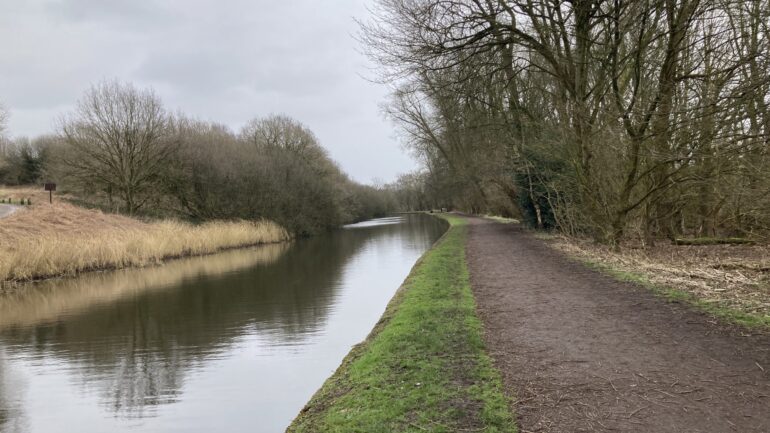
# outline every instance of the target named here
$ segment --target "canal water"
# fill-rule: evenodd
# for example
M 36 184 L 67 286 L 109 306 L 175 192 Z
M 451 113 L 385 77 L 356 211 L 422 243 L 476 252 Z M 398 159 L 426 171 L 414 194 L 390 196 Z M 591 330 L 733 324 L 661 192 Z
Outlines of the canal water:
M 158 267 L 89 274 L 79 278 L 55 280 L 0 295 L 0 432 L 282 432 L 351 348 L 366 337 L 416 260 L 439 238 L 445 228 L 442 221 L 425 215 L 409 215 L 357 223 L 329 234 L 282 245 L 271 245 L 176 261 Z

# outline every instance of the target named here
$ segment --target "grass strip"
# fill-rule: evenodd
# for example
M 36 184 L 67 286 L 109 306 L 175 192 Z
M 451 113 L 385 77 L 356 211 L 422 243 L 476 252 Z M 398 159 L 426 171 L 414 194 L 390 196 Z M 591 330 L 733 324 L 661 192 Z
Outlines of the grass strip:
M 756 329 L 770 330 L 770 316 L 762 314 L 754 314 L 738 310 L 717 301 L 704 300 L 689 292 L 653 283 L 645 274 L 617 269 L 610 265 L 586 259 L 579 258 L 579 260 L 587 266 L 621 281 L 636 283 L 646 288 L 655 294 L 671 302 L 680 302 L 690 305 L 703 312 L 729 323 L 736 324 L 747 328 Z
M 678 238 L 674 240 L 674 244 L 679 245 L 701 246 L 706 245 L 717 245 L 740 244 L 754 244 L 755 240 L 744 238 L 731 237 L 725 238 L 718 238 L 702 237 L 700 238 Z
M 508 224 L 518 224 L 522 223 L 518 220 L 513 218 L 504 217 L 495 215 L 482 215 L 482 217 L 487 219 L 501 223 Z
M 498 374 L 484 348 L 481 323 L 476 314 L 476 306 L 471 291 L 465 258 L 466 220 L 446 215 L 451 227 L 442 238 L 416 265 L 387 308 L 383 316 L 365 341 L 353 348 L 336 372 L 329 378 L 288 428 L 287 432 L 364 432 L 368 433 L 417 432 L 516 432 L 516 426 Z

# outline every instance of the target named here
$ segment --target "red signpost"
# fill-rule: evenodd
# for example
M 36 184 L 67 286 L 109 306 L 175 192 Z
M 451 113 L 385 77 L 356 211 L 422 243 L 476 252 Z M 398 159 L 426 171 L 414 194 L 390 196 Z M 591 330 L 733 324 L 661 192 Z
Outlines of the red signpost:
M 49 192 L 49 203 L 53 204 L 52 203 L 52 192 L 55 191 L 56 191 L 56 184 L 54 183 L 45 183 L 44 188 L 44 190 Z

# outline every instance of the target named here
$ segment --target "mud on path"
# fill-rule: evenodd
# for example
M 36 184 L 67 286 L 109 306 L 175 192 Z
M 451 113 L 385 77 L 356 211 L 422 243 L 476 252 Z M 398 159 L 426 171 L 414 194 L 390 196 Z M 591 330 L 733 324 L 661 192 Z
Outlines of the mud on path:
M 714 320 L 683 305 L 669 303 L 632 284 L 619 282 L 568 259 L 514 225 L 498 223 L 471 217 L 467 256 L 473 289 L 485 330 L 487 349 L 502 373 L 506 387 L 515 399 L 514 406 L 522 432 L 628 432 L 770 432 L 770 336 L 717 324 Z

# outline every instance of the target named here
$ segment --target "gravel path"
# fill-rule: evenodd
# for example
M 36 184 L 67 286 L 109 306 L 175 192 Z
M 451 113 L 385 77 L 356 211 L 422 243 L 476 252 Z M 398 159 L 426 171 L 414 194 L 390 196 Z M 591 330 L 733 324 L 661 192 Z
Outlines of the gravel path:
M 501 224 L 471 217 L 467 253 L 471 280 L 480 315 L 485 326 L 487 348 L 502 372 L 506 387 L 513 397 L 522 432 L 770 432 L 770 336 L 717 324 L 714 320 L 685 306 L 667 302 L 632 284 L 618 282 L 568 259 L 514 225 Z
M 3 218 L 9 216 L 20 208 L 19 206 L 0 204 L 0 218 Z

